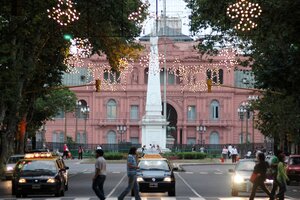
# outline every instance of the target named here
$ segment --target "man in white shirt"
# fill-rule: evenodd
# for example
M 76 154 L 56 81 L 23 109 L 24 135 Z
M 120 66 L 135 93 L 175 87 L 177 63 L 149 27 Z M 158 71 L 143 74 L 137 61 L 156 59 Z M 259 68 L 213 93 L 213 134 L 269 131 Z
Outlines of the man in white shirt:
M 232 163 L 236 163 L 238 154 L 238 152 L 235 146 L 233 146 L 231 154 L 233 155 L 231 155 L 232 157 Z
M 103 188 L 104 182 L 106 178 L 106 161 L 103 156 L 104 153 L 102 149 L 97 149 L 96 152 L 96 157 L 97 159 L 95 165 L 95 174 L 93 178 L 93 182 L 92 187 L 95 193 L 100 200 L 105 200 L 105 197 Z

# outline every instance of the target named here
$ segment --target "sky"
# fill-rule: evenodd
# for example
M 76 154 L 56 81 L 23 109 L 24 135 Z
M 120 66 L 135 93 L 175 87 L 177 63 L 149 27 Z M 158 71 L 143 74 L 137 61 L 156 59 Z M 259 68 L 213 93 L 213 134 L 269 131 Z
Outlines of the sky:
M 190 21 L 188 18 L 191 12 L 187 7 L 186 9 L 186 3 L 182 0 L 165 0 L 166 2 L 166 13 L 168 17 L 179 17 L 182 21 L 182 33 L 186 35 L 191 35 L 190 31 L 189 30 L 189 25 L 188 25 Z M 143 24 L 143 30 L 141 35 L 145 35 L 149 34 L 154 23 L 156 10 L 156 1 L 158 4 L 158 15 L 161 16 L 161 12 L 163 11 L 163 6 L 164 0 L 147 0 L 150 4 L 149 13 L 150 11 L 150 19 L 147 19 Z

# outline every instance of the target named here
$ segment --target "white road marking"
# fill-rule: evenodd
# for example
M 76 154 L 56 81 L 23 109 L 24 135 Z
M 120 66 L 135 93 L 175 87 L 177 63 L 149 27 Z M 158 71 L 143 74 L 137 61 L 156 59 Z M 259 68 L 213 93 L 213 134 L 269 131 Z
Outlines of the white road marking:
M 208 172 L 200 172 L 200 174 L 208 174 Z
M 222 174 L 224 173 L 221 172 L 214 172 L 214 174 L 219 174 L 217 175 Z
M 187 174 L 193 174 L 193 172 L 184 172 Z
M 88 197 L 84 198 L 86 197 L 82 197 L 80 198 L 76 198 L 73 200 L 89 200 L 91 198 Z
M 122 172 L 120 172 L 111 172 L 114 174 L 118 174 Z
M 116 189 L 121 183 L 123 180 L 127 175 L 125 174 L 117 184 L 106 197 L 108 198 L 113 194 Z
M 177 174 L 178 176 L 187 186 L 194 194 L 200 198 L 200 199 L 197 198 L 197 200 L 204 200 L 206 199 L 204 198 L 199 194 L 195 191 L 197 190 L 195 190 L 182 178 L 180 174 Z M 191 200 L 193 200 L 192 198 Z

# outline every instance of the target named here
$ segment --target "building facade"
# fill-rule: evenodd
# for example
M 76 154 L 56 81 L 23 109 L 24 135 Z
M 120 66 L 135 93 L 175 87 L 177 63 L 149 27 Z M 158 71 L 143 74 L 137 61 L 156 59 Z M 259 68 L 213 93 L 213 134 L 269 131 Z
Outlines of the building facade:
M 161 70 L 157 74 L 161 76 L 161 90 L 164 95 L 164 73 L 166 69 L 166 117 L 169 124 L 167 128 L 168 144 L 223 144 L 260 143 L 264 142 L 264 138 L 254 126 L 255 120 L 255 112 L 239 108 L 249 105 L 248 97 L 256 94 L 252 91 L 239 88 L 253 88 L 254 81 L 251 71 L 244 70 L 232 61 L 232 51 L 228 49 L 221 54 L 214 56 L 200 55 L 194 47 L 197 43 L 190 38 L 181 34 L 173 33 L 177 36 L 159 39 L 160 66 Z M 94 82 L 96 78 L 101 80 L 101 91 L 96 93 L 95 86 L 88 86 L 78 87 L 71 89 L 76 93 L 79 103 L 73 113 L 60 113 L 52 121 L 48 121 L 45 126 L 45 138 L 47 142 L 63 142 L 65 133 L 78 143 L 95 144 L 117 144 L 121 142 L 129 142 L 135 144 L 141 144 L 142 127 L 141 120 L 145 113 L 148 73 L 148 65 L 147 60 L 150 50 L 149 37 L 145 36 L 138 41 L 144 48 L 138 61 L 131 61 L 123 60 L 123 73 L 112 72 L 105 56 L 94 56 L 85 60 L 81 67 L 74 68 L 73 73 L 65 74 L 64 79 L 64 85 L 81 85 Z M 230 87 L 212 86 L 212 92 L 207 92 L 206 79 L 211 79 L 215 83 Z

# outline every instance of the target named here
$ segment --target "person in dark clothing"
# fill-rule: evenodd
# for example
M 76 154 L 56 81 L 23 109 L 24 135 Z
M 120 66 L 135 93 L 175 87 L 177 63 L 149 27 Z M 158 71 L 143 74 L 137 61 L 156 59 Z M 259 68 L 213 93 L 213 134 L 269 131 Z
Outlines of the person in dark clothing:
M 249 200 L 253 200 L 255 196 L 257 188 L 258 187 L 260 187 L 271 199 L 272 197 L 270 191 L 266 188 L 264 182 L 266 178 L 266 173 L 269 166 L 267 162 L 265 161 L 265 157 L 264 153 L 259 153 L 257 157 L 258 161 L 259 162 L 255 165 L 253 173 L 255 173 L 257 174 L 257 178 L 254 181 L 250 197 L 249 196 Z

